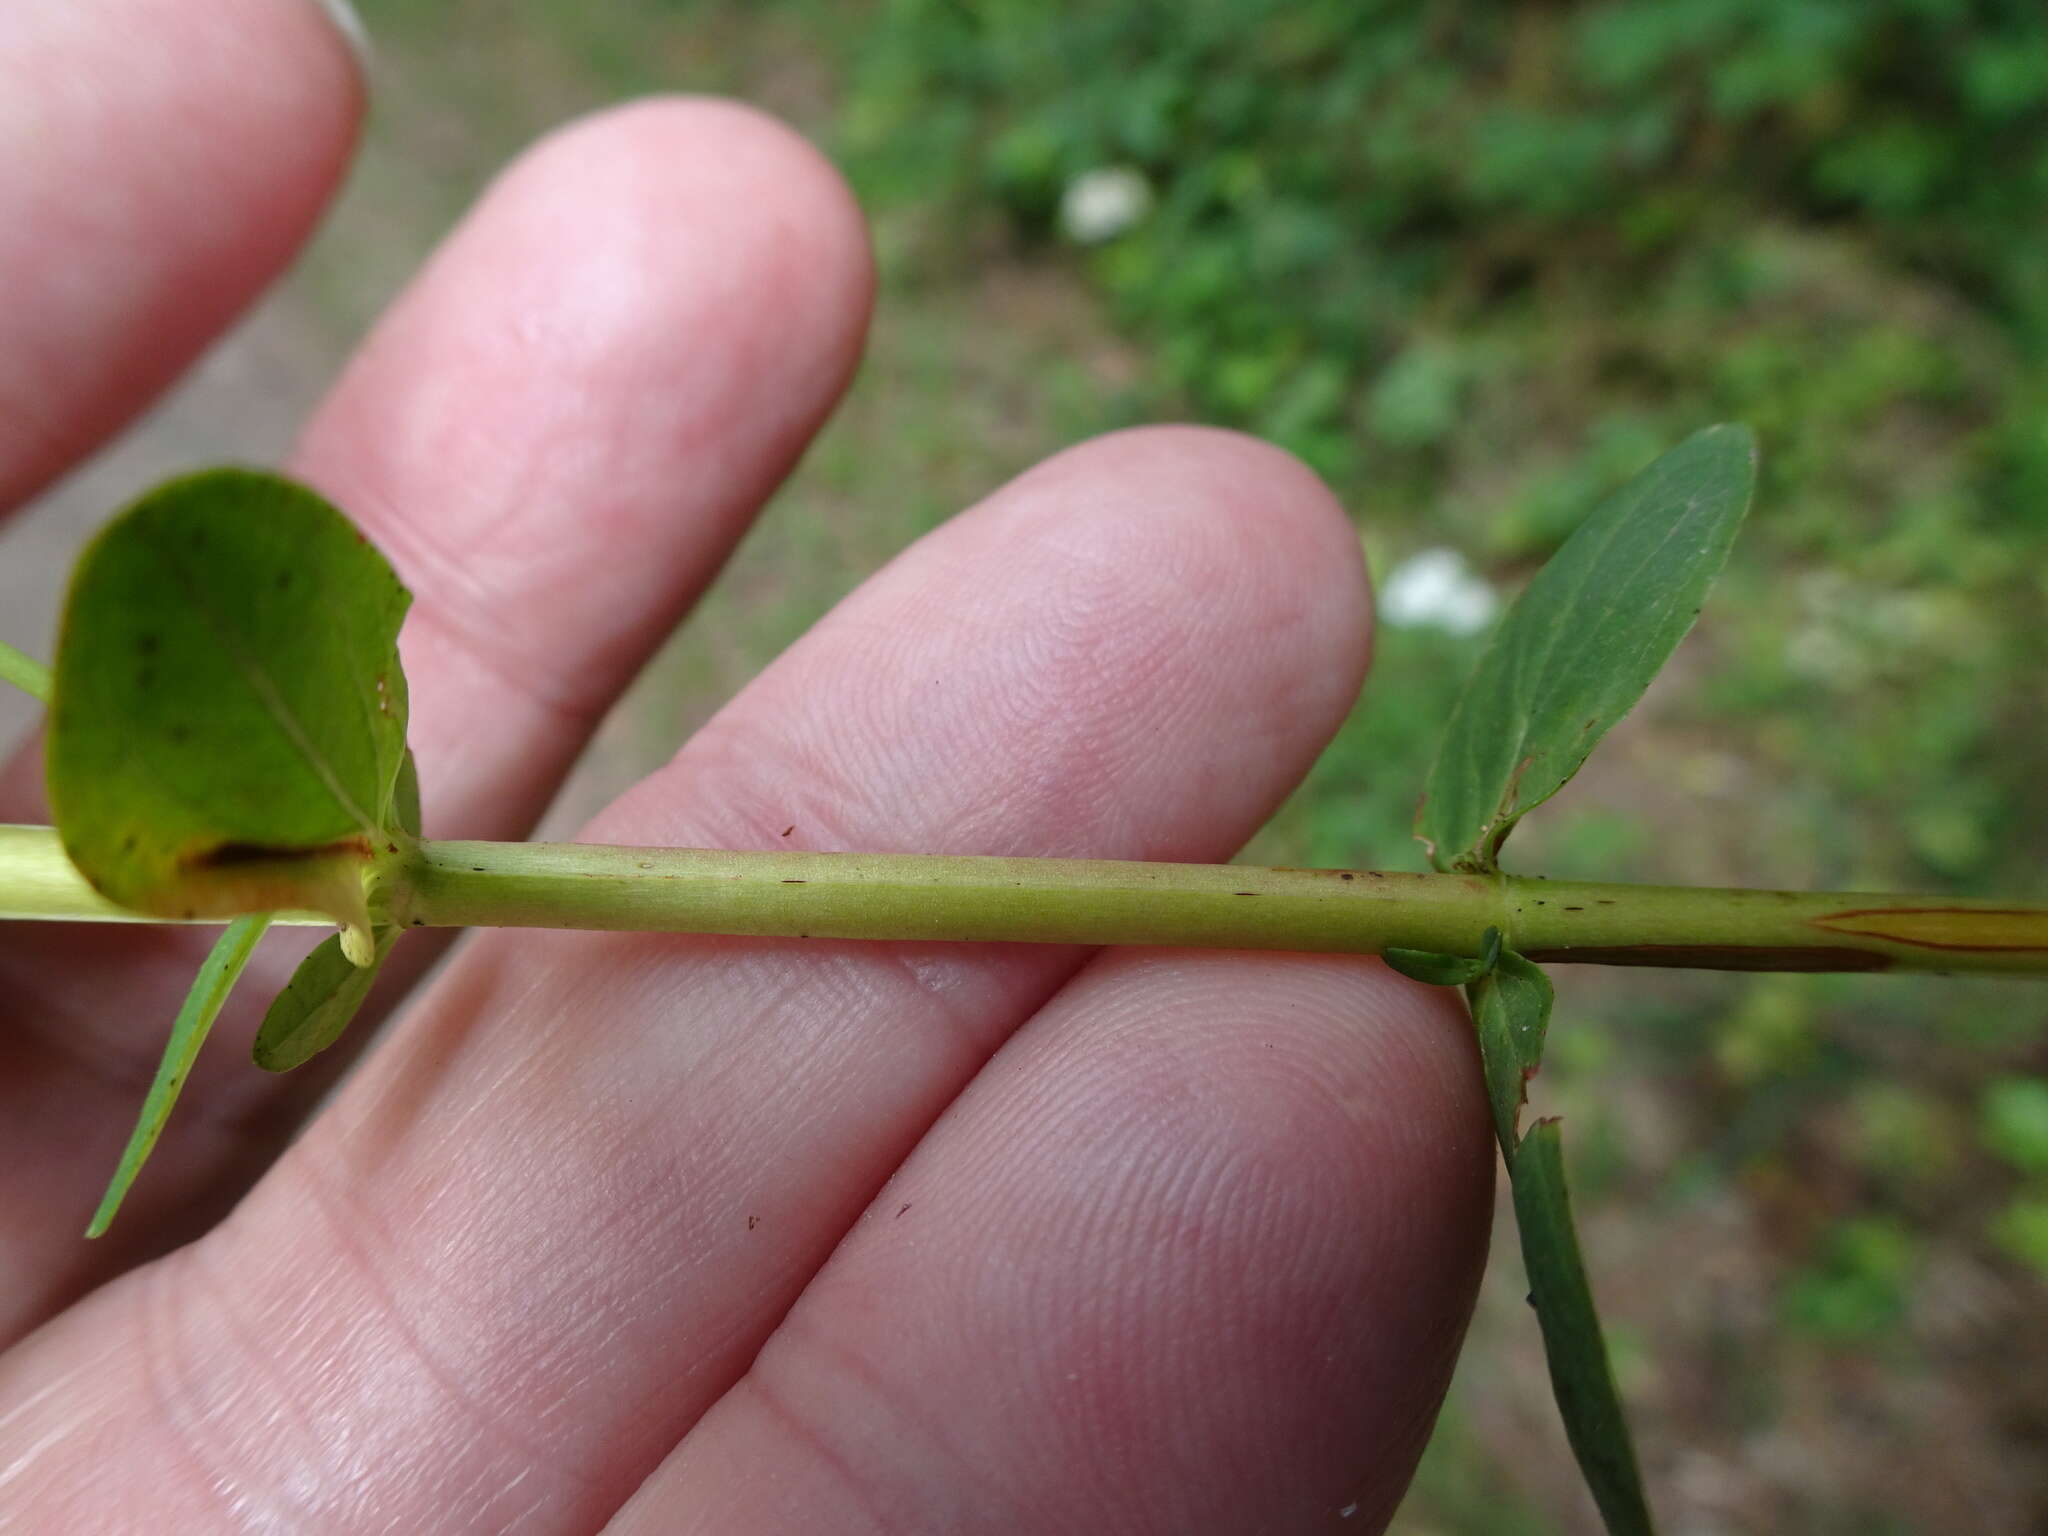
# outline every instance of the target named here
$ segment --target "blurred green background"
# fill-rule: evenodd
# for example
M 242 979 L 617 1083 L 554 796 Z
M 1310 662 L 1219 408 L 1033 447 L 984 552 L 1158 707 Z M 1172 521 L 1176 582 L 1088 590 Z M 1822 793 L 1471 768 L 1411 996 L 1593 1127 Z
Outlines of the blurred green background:
M 286 295 L 314 357 L 337 357 L 489 175 L 529 139 L 573 113 L 650 89 L 730 91 L 785 115 L 835 155 L 871 210 L 885 281 L 872 352 L 852 398 L 718 589 L 613 721 L 563 818 L 647 768 L 779 647 L 908 540 L 1064 443 L 1127 422 L 1188 417 L 1260 432 L 1313 463 L 1354 509 L 1374 569 L 1405 593 L 1365 699 L 1313 777 L 1252 850 L 1260 860 L 1422 867 L 1407 827 L 1439 722 L 1483 639 L 1473 606 L 1511 592 L 1602 493 L 1697 425 L 1739 418 L 1761 433 L 1766 469 L 1755 518 L 1697 634 L 1580 780 L 1515 836 L 1515 868 L 1615 879 L 2048 894 L 2048 710 L 2048 12 L 2035 0 L 1677 0 L 1634 4 L 1371 3 L 1367 0 L 757 1 L 361 0 L 379 54 L 375 121 L 350 194 Z M 2041 1531 L 2048 1518 L 2048 991 L 2020 983 L 1566 972 L 1539 1109 L 1563 1112 L 1593 1268 L 1656 1500 L 1672 1531 Z M 1507 1227 L 1460 1375 L 1399 1529 L 1406 1532 L 1576 1532 L 1593 1522 L 1554 1417 Z M 1445 548 L 1466 562 L 1464 611 L 1432 598 L 1409 560 Z

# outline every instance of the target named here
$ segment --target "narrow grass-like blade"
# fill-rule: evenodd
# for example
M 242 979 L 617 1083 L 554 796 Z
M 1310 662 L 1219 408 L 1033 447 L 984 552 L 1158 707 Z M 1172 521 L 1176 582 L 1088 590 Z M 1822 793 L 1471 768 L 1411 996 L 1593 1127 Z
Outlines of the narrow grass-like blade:
M 47 706 L 51 693 L 51 675 L 48 669 L 13 647 L 0 641 L 0 683 L 11 684 Z
M 1608 1529 L 1615 1536 L 1650 1536 L 1654 1528 L 1573 1226 L 1565 1183 L 1557 1121 L 1538 1121 L 1521 1142 L 1512 1164 L 1513 1196 L 1524 1259 L 1556 1398 L 1571 1446 Z
M 1608 728 L 1632 707 L 1691 626 L 1725 559 L 1751 498 L 1755 468 L 1754 442 L 1745 428 L 1719 425 L 1696 434 L 1659 459 L 1590 515 L 1537 574 L 1501 622 L 1453 712 L 1429 779 L 1417 829 L 1438 869 L 1491 870 L 1514 822 L 1567 783 Z
M 1469 998 L 1480 1047 L 1489 1100 L 1502 1152 L 1512 1169 L 1516 1156 L 1519 1114 L 1527 1096 L 1527 1082 L 1540 1066 L 1554 995 L 1550 981 L 1542 969 L 1513 951 L 1504 951 L 1491 971 L 1472 985 Z
M 198 1052 L 245 965 L 271 920 L 266 913 L 240 917 L 228 925 L 202 964 L 173 1025 L 159 1069 L 147 1093 L 138 1121 L 86 1234 L 90 1239 L 104 1233 L 153 1149 L 185 1083 Z

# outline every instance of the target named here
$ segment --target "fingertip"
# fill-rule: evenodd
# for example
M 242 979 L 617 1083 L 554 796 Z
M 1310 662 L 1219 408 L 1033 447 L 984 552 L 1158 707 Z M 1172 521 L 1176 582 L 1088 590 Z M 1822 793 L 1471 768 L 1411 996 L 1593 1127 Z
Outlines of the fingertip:
M 339 34 L 311 5 L 262 0 L 81 0 L 75 4 L 0 5 L 0 57 L 6 58 L 9 89 L 0 95 L 0 142 L 36 147 L 6 165 L 7 218 L 0 225 L 0 441 L 0 507 L 29 497 L 149 401 L 283 268 L 307 236 L 342 177 L 360 125 L 364 93 L 359 69 Z
M 641 98 L 584 115 L 542 138 L 506 172 L 501 185 L 508 199 L 524 195 L 540 219 L 559 218 L 565 188 L 603 188 L 614 194 L 595 203 L 605 222 L 591 234 L 621 240 L 654 229 L 695 279 L 713 266 L 751 302 L 759 319 L 811 336 L 831 335 L 837 360 L 850 365 L 864 335 L 876 282 L 867 221 L 842 175 L 818 148 L 787 124 L 750 104 L 709 96 L 661 95 Z
M 348 49 L 355 63 L 359 77 L 366 78 L 371 59 L 370 42 L 359 13 L 348 0 L 313 0 Z
M 1369 585 L 1357 530 L 1335 492 L 1301 460 L 1270 442 L 1237 431 L 1200 425 L 1164 424 L 1127 428 L 1090 439 L 1053 457 L 1018 481 L 1019 488 L 1067 478 L 1084 491 L 1075 500 L 1099 516 L 1114 495 L 1138 532 L 1152 534 L 1163 548 L 1134 547 L 1130 552 L 1131 567 L 1200 562 L 1202 578 L 1186 584 L 1240 608 L 1247 644 L 1271 646 L 1290 660 L 1274 702 L 1327 720 L 1326 737 L 1355 700 L 1370 659 L 1371 616 Z
M 860 356 L 874 283 L 865 226 L 844 181 L 815 148 L 764 112 L 712 98 L 654 96 L 584 116 L 542 137 L 503 172 L 378 325 L 302 438 L 294 465 L 370 531 L 417 594 L 414 646 L 434 643 L 456 669 L 490 674 L 489 689 L 524 696 L 581 731 L 682 615 L 836 403 Z M 434 692 L 424 661 L 415 697 Z

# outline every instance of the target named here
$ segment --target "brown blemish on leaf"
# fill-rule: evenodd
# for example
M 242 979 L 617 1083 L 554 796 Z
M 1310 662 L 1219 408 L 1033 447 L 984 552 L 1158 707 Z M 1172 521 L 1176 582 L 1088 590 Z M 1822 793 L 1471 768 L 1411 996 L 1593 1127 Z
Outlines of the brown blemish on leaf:
M 368 859 L 373 855 L 368 839 L 359 834 L 326 844 L 308 847 L 229 841 L 185 855 L 179 861 L 180 867 L 190 870 L 218 870 L 260 863 L 307 861 L 352 856 Z

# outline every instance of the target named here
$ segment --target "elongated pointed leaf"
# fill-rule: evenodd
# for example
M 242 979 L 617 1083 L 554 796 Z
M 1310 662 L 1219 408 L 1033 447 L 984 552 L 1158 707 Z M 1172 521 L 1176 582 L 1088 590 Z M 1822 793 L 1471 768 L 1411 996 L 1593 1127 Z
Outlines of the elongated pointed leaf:
M 1717 426 L 1698 433 L 1662 457 L 1589 516 L 1540 571 L 1503 619 L 1453 713 L 1428 783 L 1418 829 L 1438 869 L 1490 870 L 1514 822 L 1566 784 L 1607 729 L 1631 708 L 1691 626 L 1724 561 L 1752 496 L 1755 461 L 1753 438 L 1744 427 Z
M 156 1143 L 215 1019 L 270 921 L 267 915 L 244 916 L 228 925 L 201 966 L 174 1023 L 159 1069 L 148 1091 L 136 1126 L 86 1234 L 91 1239 L 104 1233 Z
M 1465 957 L 1412 949 L 1390 948 L 1382 952 L 1382 959 L 1391 968 L 1410 979 L 1430 985 L 1463 986 L 1476 982 L 1493 969 L 1501 954 L 1501 937 L 1498 929 L 1488 928 L 1483 936 L 1481 954 L 1477 957 Z
M 375 959 L 369 966 L 357 966 L 343 952 L 339 936 L 330 936 L 310 953 L 272 1003 L 258 1031 L 251 1054 L 258 1067 L 280 1073 L 295 1068 L 336 1042 L 361 1006 L 402 931 L 385 924 L 375 929 Z
M 1556 1397 L 1571 1446 L 1609 1531 L 1617 1536 L 1649 1536 L 1654 1526 L 1574 1230 L 1564 1178 L 1559 1130 L 1555 1120 L 1538 1121 L 1522 1140 L 1513 1162 L 1513 1194 L 1522 1251 Z
M 386 562 L 339 513 L 309 490 L 267 473 L 220 469 L 173 481 L 142 498 L 90 544 L 74 575 L 60 634 L 47 760 L 50 798 L 66 853 L 100 892 L 125 907 L 173 918 L 295 907 L 328 912 L 359 929 L 365 924 L 362 872 L 392 827 L 405 747 L 406 693 L 395 641 L 409 598 Z
M 1555 992 L 1541 968 L 1513 951 L 1503 951 L 1493 969 L 1471 987 L 1470 1000 L 1493 1117 L 1502 1152 L 1512 1168 L 1515 1159 L 1519 1113 L 1526 1100 L 1528 1079 L 1539 1069 Z
M 0 682 L 19 688 L 40 702 L 47 704 L 50 698 L 51 678 L 48 669 L 13 647 L 0 641 Z

